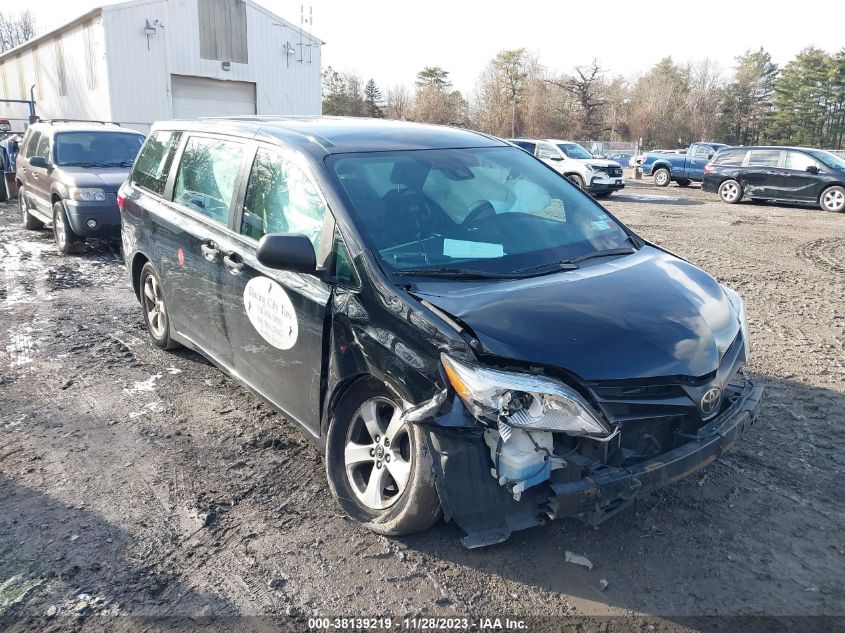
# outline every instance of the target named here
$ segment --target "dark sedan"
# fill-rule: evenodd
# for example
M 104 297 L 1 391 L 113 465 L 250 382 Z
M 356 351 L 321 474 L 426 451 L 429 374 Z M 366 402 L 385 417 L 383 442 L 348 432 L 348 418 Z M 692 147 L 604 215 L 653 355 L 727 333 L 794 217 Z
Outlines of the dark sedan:
M 723 201 L 732 204 L 748 198 L 753 201 L 774 200 L 815 204 L 828 211 L 835 212 L 845 212 L 845 159 L 829 152 L 815 149 L 784 147 L 739 147 L 722 149 L 705 168 L 702 189 L 708 192 L 717 193 Z

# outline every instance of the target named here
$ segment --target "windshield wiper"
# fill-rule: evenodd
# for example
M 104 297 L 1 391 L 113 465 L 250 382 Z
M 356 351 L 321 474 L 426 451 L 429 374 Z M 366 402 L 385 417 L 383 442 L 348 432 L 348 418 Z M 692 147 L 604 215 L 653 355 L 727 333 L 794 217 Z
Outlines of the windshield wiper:
M 512 273 L 499 273 L 482 271 L 471 269 L 446 267 L 448 268 L 410 269 L 400 270 L 393 273 L 398 276 L 424 276 L 441 277 L 465 279 L 508 279 L 520 276 Z
M 518 274 L 534 272 L 538 274 L 549 272 L 556 272 L 562 270 L 573 270 L 579 268 L 578 263 L 591 259 L 603 257 L 627 255 L 635 253 L 636 249 L 632 247 L 626 247 L 599 251 L 574 258 L 561 260 L 516 270 L 514 274 Z

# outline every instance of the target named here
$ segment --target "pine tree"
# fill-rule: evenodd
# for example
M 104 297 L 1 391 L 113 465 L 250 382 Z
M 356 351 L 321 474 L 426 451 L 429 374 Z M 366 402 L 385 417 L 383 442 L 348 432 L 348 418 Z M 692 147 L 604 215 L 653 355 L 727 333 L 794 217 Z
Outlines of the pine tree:
M 364 103 L 367 116 L 374 118 L 384 118 L 385 115 L 383 107 L 383 95 L 373 79 L 370 79 L 365 86 L 364 95 Z

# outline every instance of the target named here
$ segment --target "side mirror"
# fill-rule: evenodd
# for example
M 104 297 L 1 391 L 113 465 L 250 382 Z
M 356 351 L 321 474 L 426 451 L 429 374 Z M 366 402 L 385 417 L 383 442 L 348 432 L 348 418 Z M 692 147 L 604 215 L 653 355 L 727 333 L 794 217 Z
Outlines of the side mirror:
M 47 162 L 45 158 L 40 156 L 34 156 L 29 159 L 29 166 L 39 168 L 47 168 Z
M 264 235 L 259 242 L 256 254 L 258 262 L 269 268 L 304 273 L 316 273 L 316 255 L 311 241 L 305 235 L 282 233 Z
M 819 169 L 817 166 L 813 165 L 808 165 L 805 169 L 805 171 L 810 173 L 813 174 L 817 174 L 819 173 Z

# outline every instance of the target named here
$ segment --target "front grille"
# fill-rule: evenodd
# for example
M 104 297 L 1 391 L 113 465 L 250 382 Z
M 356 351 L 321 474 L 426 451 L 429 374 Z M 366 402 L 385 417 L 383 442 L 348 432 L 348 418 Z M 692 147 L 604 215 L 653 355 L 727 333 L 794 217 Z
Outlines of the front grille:
M 611 167 L 598 167 L 597 169 L 602 172 L 606 173 L 609 177 L 620 177 L 624 174 L 621 168 Z

